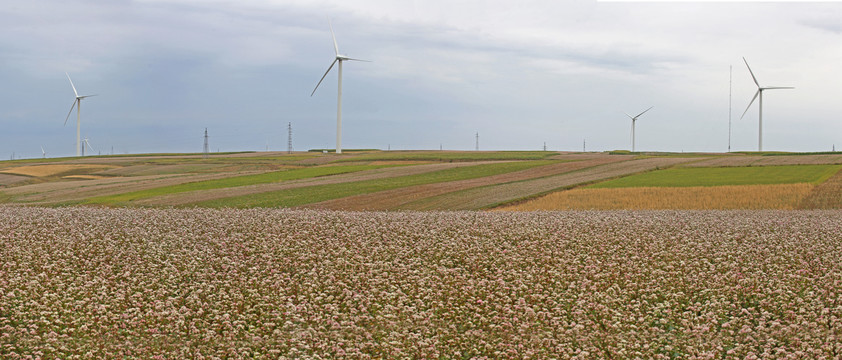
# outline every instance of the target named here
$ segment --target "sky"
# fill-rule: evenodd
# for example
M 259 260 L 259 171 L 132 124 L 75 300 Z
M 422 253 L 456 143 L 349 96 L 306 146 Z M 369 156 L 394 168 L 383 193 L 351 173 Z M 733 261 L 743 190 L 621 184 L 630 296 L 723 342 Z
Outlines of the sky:
M 762 86 L 794 86 L 794 90 L 772 90 L 764 92 L 763 150 L 812 152 L 842 148 L 842 2 L 652 2 L 573 0 L 407 0 L 78 0 L 56 1 L 30 0 L 5 3 L 0 9 L 0 158 L 38 158 L 45 150 L 49 158 L 75 155 L 75 109 L 64 125 L 75 96 L 65 73 L 69 73 L 80 95 L 97 94 L 82 101 L 81 132 L 96 154 L 202 152 L 206 127 L 211 151 L 287 150 L 288 124 L 292 125 L 293 149 L 334 148 L 336 135 L 337 75 L 335 67 L 311 97 L 312 91 L 335 57 L 328 20 L 332 22 L 341 54 L 372 61 L 343 63 L 343 148 L 474 150 L 477 132 L 480 150 L 535 150 L 600 151 L 631 148 L 631 121 L 624 113 L 634 115 L 652 106 L 636 123 L 637 151 L 720 152 L 731 151 L 758 150 L 758 102 L 740 119 L 757 88 L 743 60 L 744 56 Z

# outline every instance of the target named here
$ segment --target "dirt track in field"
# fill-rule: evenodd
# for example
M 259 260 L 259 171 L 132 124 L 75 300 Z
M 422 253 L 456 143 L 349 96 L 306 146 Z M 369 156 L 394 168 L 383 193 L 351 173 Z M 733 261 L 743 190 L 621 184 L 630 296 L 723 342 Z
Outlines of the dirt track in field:
M 563 158 L 581 160 L 542 166 L 509 173 L 479 178 L 440 183 L 427 184 L 347 197 L 307 205 L 304 207 L 341 210 L 384 210 L 395 209 L 415 201 L 452 192 L 484 186 L 520 181 L 556 175 L 595 166 L 616 162 L 629 160 L 633 157 L 619 156 L 603 156 Z
M 603 165 L 563 174 L 530 180 L 483 187 L 460 191 L 423 199 L 400 206 L 399 209 L 414 210 L 460 210 L 481 209 L 503 203 L 541 194 L 558 189 L 591 182 L 667 167 L 686 162 L 698 160 L 693 158 L 647 158 Z
M 241 196 L 302 187 L 381 179 L 419 174 L 459 167 L 495 163 L 493 160 L 484 162 L 446 163 L 375 169 L 329 176 L 287 181 L 277 183 L 253 185 L 237 187 L 179 193 L 139 200 L 133 202 L 140 205 L 153 205 L 176 206 L 229 197 Z

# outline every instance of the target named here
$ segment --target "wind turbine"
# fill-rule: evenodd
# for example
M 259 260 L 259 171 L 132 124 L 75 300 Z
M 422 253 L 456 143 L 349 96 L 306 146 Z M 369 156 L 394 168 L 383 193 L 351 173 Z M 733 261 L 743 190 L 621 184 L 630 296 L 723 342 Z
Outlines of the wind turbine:
M 70 82 L 73 89 L 75 95 L 75 99 L 68 114 L 64 123 L 65 127 L 68 119 L 71 114 L 74 107 L 76 107 L 77 111 L 77 125 L 76 130 L 77 135 L 76 148 L 76 156 L 80 156 L 81 154 L 80 124 L 81 100 L 88 97 L 95 96 L 97 95 L 86 95 L 80 96 L 77 91 L 68 73 L 66 73 L 67 77 Z
M 370 62 L 367 60 L 356 59 L 341 55 L 338 49 L 338 46 L 332 26 L 329 19 L 328 20 L 330 29 L 333 40 L 335 53 L 335 58 L 327 70 L 319 81 L 311 94 L 311 98 L 319 86 L 335 64 L 338 62 L 338 89 L 337 112 L 336 150 L 336 154 L 341 154 L 341 130 L 342 108 L 342 66 L 344 61 L 348 60 Z
M 635 123 L 638 118 L 646 112 L 650 110 L 653 106 L 633 117 L 627 113 L 625 113 L 632 121 L 631 135 L 632 139 L 632 152 L 635 152 Z
M 82 141 L 87 147 L 90 150 L 95 152 L 95 150 L 90 146 L 89 141 L 87 137 L 85 137 Z M 82 156 L 86 155 L 85 154 L 85 148 L 83 145 L 82 150 Z
M 762 117 L 763 95 L 763 90 L 778 89 L 794 89 L 794 87 L 761 87 L 758 81 L 752 71 L 745 58 L 743 56 L 743 59 L 758 89 L 754 96 L 741 117 L 741 119 L 743 118 L 755 100 L 759 97 L 759 120 L 758 143 L 758 151 L 762 151 Z
M 42 145 L 41 147 L 42 153 L 42 157 L 45 158 L 46 158 L 46 153 Z

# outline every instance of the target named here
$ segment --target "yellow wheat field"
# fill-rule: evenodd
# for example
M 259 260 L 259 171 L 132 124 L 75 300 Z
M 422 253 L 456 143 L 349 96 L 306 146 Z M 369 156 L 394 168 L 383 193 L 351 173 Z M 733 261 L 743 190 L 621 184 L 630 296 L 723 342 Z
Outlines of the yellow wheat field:
M 507 211 L 562 210 L 586 210 L 591 209 L 600 210 L 623 209 L 795 209 L 801 200 L 809 194 L 815 185 L 809 184 L 776 184 L 774 185 L 751 185 L 704 187 L 649 187 L 592 189 L 582 188 L 552 193 L 542 197 L 519 204 L 498 208 Z
M 0 172 L 10 174 L 38 177 L 42 177 L 53 176 L 59 174 L 71 172 L 91 172 L 113 168 L 116 166 L 79 164 L 56 164 L 54 165 L 39 165 L 23 166 L 5 169 Z

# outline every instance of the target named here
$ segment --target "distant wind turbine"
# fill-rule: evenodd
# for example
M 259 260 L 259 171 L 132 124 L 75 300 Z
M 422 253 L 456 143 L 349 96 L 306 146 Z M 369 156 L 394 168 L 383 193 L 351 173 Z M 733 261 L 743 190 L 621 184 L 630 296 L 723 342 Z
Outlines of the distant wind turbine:
M 67 77 L 70 82 L 74 92 L 75 98 L 73 103 L 64 123 L 65 127 L 68 119 L 71 114 L 74 107 L 76 107 L 77 111 L 77 121 L 76 134 L 77 132 L 76 141 L 76 156 L 80 156 L 81 154 L 80 122 L 81 104 L 82 99 L 97 95 L 86 95 L 80 96 L 77 91 L 68 73 L 66 73 Z
M 794 87 L 761 87 L 758 81 L 752 71 L 745 58 L 743 56 L 743 59 L 758 89 L 754 96 L 741 117 L 741 119 L 743 118 L 755 100 L 759 97 L 759 120 L 758 143 L 758 151 L 762 151 L 762 123 L 763 91 L 773 89 L 794 89 Z
M 90 146 L 89 141 L 87 137 L 86 136 L 83 140 L 84 145 L 86 145 L 88 149 L 89 149 L 93 152 L 95 152 L 95 150 Z M 85 154 L 85 147 L 83 147 L 82 150 L 82 156 L 86 155 Z
M 653 106 L 633 117 L 627 113 L 625 113 L 632 121 L 631 133 L 632 141 L 632 152 L 635 152 L 635 124 L 637 119 L 646 112 L 650 110 Z
M 46 158 L 46 153 L 43 147 L 44 146 L 41 146 L 42 156 L 44 158 Z
M 334 32 L 330 20 L 328 20 L 331 33 L 333 39 L 335 54 L 335 58 L 327 70 L 319 81 L 311 94 L 312 97 L 319 86 L 335 64 L 338 62 L 338 89 L 337 112 L 336 150 L 336 154 L 341 154 L 341 130 L 342 108 L 342 69 L 343 61 L 349 60 L 358 61 L 369 62 L 371 61 L 351 58 L 340 54 Z

